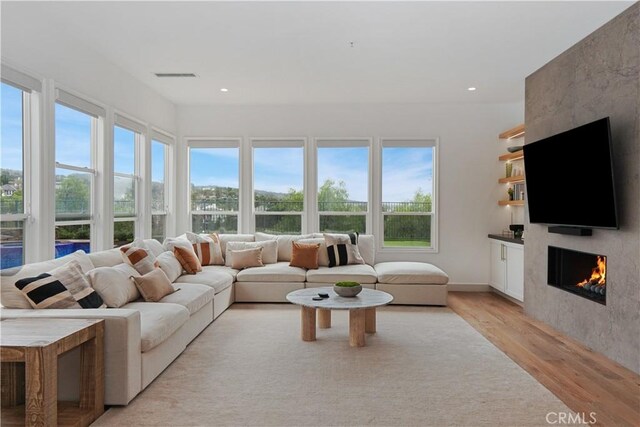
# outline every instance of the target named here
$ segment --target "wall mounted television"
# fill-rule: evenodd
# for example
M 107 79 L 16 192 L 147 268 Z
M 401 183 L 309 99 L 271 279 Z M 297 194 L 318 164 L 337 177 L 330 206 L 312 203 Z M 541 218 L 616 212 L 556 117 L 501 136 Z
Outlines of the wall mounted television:
M 609 116 L 601 119 L 537 141 L 525 145 L 523 149 L 530 223 L 558 226 L 562 229 L 589 229 L 594 228 L 617 229 L 618 225 L 611 147 L 611 137 Z

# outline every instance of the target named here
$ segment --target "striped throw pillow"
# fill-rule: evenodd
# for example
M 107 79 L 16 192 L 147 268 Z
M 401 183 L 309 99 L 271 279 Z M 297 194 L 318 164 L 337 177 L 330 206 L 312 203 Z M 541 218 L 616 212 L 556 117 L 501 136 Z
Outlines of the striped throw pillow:
M 120 247 L 121 254 L 125 262 L 131 265 L 141 274 L 147 274 L 157 267 L 155 257 L 142 241 L 134 241 L 133 243 Z
M 323 233 L 327 248 L 329 263 L 329 267 L 352 264 L 363 264 L 365 263 L 358 249 L 358 232 L 345 234 L 333 234 Z
M 89 284 L 83 273 L 79 263 L 75 260 L 49 272 L 33 277 L 24 278 L 16 282 L 15 286 L 25 295 L 33 308 L 37 309 L 100 308 L 106 307 L 101 297 Z
M 224 265 L 224 260 L 222 253 L 219 237 L 215 232 L 207 236 L 204 236 L 189 232 L 187 232 L 186 237 L 192 244 L 193 249 L 202 266 L 211 265 Z

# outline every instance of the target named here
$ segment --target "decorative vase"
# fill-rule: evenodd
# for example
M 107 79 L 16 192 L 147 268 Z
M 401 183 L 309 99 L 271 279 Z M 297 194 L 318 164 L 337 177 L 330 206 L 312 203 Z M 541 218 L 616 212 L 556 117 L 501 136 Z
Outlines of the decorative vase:
M 336 284 L 333 288 L 334 292 L 340 296 L 345 297 L 354 297 L 358 295 L 362 290 L 362 287 L 359 283 L 355 286 L 340 286 Z
M 506 171 L 506 177 L 508 178 L 512 176 L 513 164 L 509 162 L 505 164 Z

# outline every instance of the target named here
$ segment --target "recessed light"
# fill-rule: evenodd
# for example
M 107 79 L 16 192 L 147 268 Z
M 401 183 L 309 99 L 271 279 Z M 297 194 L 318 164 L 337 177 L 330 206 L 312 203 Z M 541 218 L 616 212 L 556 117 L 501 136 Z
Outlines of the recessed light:
M 228 92 L 228 89 L 226 88 L 221 88 L 220 91 L 223 92 Z
M 476 89 L 476 87 L 470 87 L 469 86 L 468 91 L 475 91 Z

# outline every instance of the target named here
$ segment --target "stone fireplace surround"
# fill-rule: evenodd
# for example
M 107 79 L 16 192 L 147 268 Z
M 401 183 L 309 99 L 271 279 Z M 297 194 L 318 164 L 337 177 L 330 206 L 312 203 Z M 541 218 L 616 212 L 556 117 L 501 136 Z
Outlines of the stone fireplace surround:
M 548 233 L 547 226 L 532 224 L 525 217 L 525 313 L 546 323 L 639 374 L 640 372 L 640 109 L 640 3 L 634 3 L 631 7 L 526 78 L 525 101 L 526 144 L 609 115 L 611 122 L 613 160 L 620 230 L 594 230 L 592 236 L 568 236 Z M 607 269 L 613 273 L 607 282 L 606 305 L 598 304 L 547 284 L 548 245 L 597 254 L 607 254 Z M 563 191 L 562 187 L 570 187 L 571 182 L 558 182 L 557 191 Z M 567 166 L 571 166 L 571 159 L 567 159 Z

